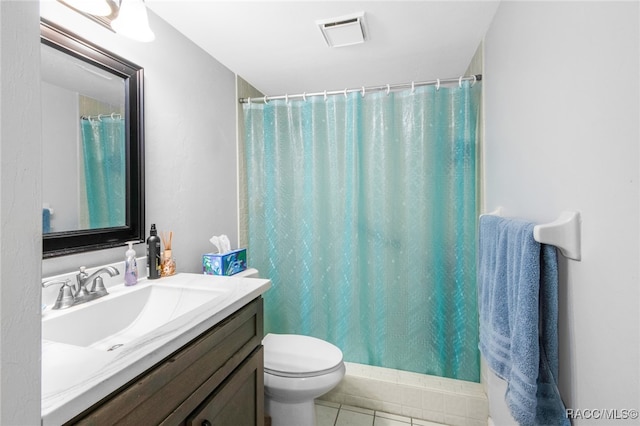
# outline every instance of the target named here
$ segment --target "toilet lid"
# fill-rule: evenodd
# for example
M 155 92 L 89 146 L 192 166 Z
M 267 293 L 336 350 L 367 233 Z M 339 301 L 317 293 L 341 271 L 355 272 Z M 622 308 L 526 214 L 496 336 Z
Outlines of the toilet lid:
M 263 338 L 264 354 L 264 371 L 276 375 L 293 377 L 321 375 L 331 372 L 342 366 L 343 356 L 341 350 L 335 346 L 323 340 L 308 336 L 284 334 L 273 334 L 269 333 Z

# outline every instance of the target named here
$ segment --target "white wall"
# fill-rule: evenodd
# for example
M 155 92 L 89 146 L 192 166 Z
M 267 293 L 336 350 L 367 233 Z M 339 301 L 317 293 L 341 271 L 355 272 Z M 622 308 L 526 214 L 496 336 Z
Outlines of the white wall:
M 201 272 L 201 256 L 214 248 L 209 242 L 211 235 L 227 234 L 235 247 L 237 240 L 237 212 L 236 120 L 235 79 L 234 74 L 151 12 L 149 22 L 157 38 L 152 43 L 140 43 L 126 39 L 69 10 L 56 1 L 44 1 L 42 5 L 42 15 L 87 39 L 143 67 L 145 76 L 144 97 L 145 116 L 146 194 L 146 234 L 153 222 L 160 231 L 173 231 L 172 247 L 179 272 Z M 125 247 L 43 261 L 43 275 L 47 276 L 75 269 L 82 265 L 94 266 L 124 259 Z M 138 255 L 145 255 L 144 243 L 136 246 Z
M 42 122 L 43 180 L 42 197 L 43 203 L 47 203 L 55 211 L 51 218 L 51 231 L 56 232 L 80 229 L 79 216 L 79 202 L 80 198 L 79 183 L 79 168 L 82 163 L 77 159 L 81 154 L 78 147 L 79 133 L 79 127 L 78 123 L 79 111 L 78 93 L 70 91 L 43 81 L 41 84 L 42 110 L 47 112 L 42 114 Z
M 41 202 L 42 184 L 41 180 L 40 107 L 39 89 L 40 71 L 38 32 L 38 2 L 12 1 L 0 1 L 0 244 L 0 425 L 40 425 L 40 291 L 39 287 L 41 258 Z
M 640 231 L 639 84 L 639 2 L 502 2 L 485 39 L 484 97 L 485 101 L 485 211 L 502 205 L 507 216 L 519 216 L 538 222 L 552 221 L 563 209 L 576 209 L 582 212 L 582 262 L 570 261 L 560 257 L 560 388 L 568 409 L 640 409 L 639 241 Z M 508 422 L 497 412 L 504 393 L 490 388 L 491 412 L 498 425 Z M 574 425 L 595 424 L 593 420 L 576 420 Z

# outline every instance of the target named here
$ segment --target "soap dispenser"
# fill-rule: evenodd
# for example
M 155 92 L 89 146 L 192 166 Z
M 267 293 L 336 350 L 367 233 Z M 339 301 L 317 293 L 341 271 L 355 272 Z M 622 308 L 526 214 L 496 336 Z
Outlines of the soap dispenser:
M 136 253 L 133 247 L 134 242 L 128 242 L 129 248 L 125 254 L 125 269 L 124 280 L 126 286 L 131 286 L 137 284 L 138 275 L 137 262 L 136 257 Z

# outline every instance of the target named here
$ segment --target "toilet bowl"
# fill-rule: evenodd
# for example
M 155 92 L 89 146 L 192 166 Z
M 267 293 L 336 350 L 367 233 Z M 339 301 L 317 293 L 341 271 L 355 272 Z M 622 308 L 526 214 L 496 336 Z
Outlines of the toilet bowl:
M 300 335 L 268 333 L 263 339 L 264 355 L 265 413 L 271 417 L 272 426 L 315 426 L 315 410 L 314 399 L 321 396 L 331 390 L 342 380 L 346 371 L 341 350 L 332 344 L 314 337 Z M 250 278 L 259 278 L 257 269 L 248 269 L 235 275 Z
M 286 426 L 315 425 L 315 410 L 314 399 L 326 393 L 332 389 L 341 381 L 345 374 L 345 368 L 341 350 L 335 346 L 323 340 L 308 336 L 270 333 L 263 338 L 264 355 L 265 412 L 271 417 L 273 426 Z

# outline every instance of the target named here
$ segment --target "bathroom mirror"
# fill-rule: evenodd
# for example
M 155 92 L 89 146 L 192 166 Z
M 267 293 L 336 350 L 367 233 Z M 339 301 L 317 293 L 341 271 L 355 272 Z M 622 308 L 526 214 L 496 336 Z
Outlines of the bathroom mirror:
M 43 258 L 52 257 L 124 245 L 128 241 L 144 241 L 144 159 L 143 126 L 143 68 L 107 51 L 48 21 L 41 20 L 41 71 L 43 167 Z

